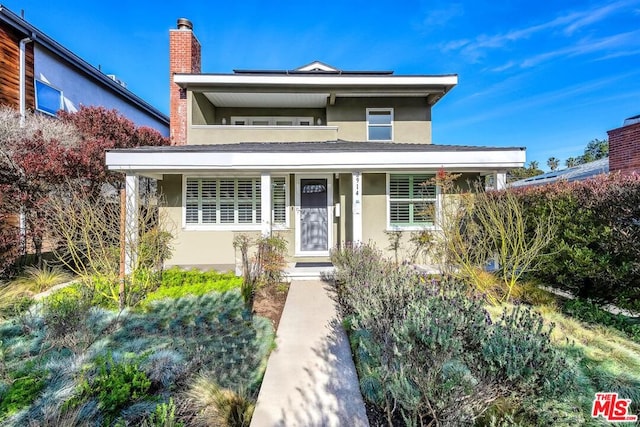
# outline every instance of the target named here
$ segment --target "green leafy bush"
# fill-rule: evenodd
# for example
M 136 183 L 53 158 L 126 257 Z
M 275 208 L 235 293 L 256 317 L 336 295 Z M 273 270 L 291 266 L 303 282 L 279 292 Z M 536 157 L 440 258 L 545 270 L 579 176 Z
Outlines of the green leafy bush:
M 620 314 L 613 314 L 606 311 L 601 308 L 595 303 L 578 299 L 568 299 L 562 305 L 562 311 L 566 314 L 577 319 L 588 323 L 610 327 L 614 328 L 626 334 L 631 339 L 640 343 L 640 319 L 632 319 Z
M 0 393 L 0 420 L 13 413 L 31 404 L 41 392 L 45 384 L 42 373 L 38 371 L 31 371 L 15 379 L 6 391 Z
M 184 424 L 176 420 L 176 407 L 172 397 L 168 400 L 170 402 L 158 404 L 153 413 L 151 413 L 147 419 L 142 422 L 142 427 L 183 427 Z
M 548 249 L 550 255 L 544 258 L 533 276 L 554 286 L 559 286 L 583 297 L 608 301 L 632 309 L 640 310 L 640 229 L 637 222 L 640 217 L 640 175 L 629 175 L 609 174 L 580 182 L 563 182 L 514 190 L 525 207 L 525 215 L 529 218 L 547 218 L 552 215 L 558 226 L 558 231 Z
M 152 302 L 167 298 L 180 298 L 188 295 L 199 296 L 212 292 L 226 292 L 240 287 L 242 283 L 242 278 L 237 277 L 232 273 L 221 273 L 213 271 L 207 272 L 202 272 L 198 270 L 181 270 L 177 268 L 173 268 L 164 272 L 162 282 L 159 288 L 154 291 L 148 293 L 141 303 L 141 308 L 148 308 Z
M 110 353 L 106 356 L 98 356 L 94 361 L 96 373 L 95 377 L 91 379 L 86 379 L 81 382 L 79 393 L 81 399 L 87 400 L 94 397 L 98 399 L 99 406 L 107 420 L 112 420 L 119 415 L 120 411 L 127 405 L 147 397 L 151 386 L 151 382 L 143 371 L 139 370 L 138 365 L 132 361 L 125 361 L 121 363 L 115 363 Z

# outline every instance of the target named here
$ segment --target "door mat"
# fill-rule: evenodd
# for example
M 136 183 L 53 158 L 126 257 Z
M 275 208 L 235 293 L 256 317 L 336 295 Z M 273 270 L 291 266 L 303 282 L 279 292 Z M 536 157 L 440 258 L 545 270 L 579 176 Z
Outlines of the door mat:
M 333 264 L 330 262 L 298 262 L 295 264 L 295 268 L 314 267 L 333 267 Z

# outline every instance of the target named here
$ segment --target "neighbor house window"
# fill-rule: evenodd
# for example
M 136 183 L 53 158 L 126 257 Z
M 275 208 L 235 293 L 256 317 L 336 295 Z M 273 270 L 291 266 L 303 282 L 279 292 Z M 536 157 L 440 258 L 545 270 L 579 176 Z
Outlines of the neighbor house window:
M 36 110 L 52 115 L 56 115 L 58 111 L 62 109 L 62 92 L 48 84 L 39 80 L 35 80 L 35 92 Z
M 370 108 L 366 110 L 367 116 L 367 140 L 372 141 L 391 141 L 393 138 L 393 109 L 388 108 L 384 109 L 376 109 Z
M 247 178 L 226 179 L 210 178 L 186 178 L 185 194 L 185 224 L 190 225 L 259 225 L 261 221 L 261 179 L 257 177 L 249 177 Z M 272 177 L 272 184 L 272 215 L 274 225 L 286 225 L 286 181 L 284 177 Z
M 410 227 L 433 226 L 437 207 L 437 190 L 435 185 L 432 181 L 434 175 L 424 174 L 390 174 L 388 177 L 388 201 L 389 225 L 391 228 L 398 227 Z

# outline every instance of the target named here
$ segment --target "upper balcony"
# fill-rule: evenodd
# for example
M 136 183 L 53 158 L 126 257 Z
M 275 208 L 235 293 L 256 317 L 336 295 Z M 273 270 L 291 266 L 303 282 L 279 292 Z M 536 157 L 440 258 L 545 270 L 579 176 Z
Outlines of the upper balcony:
M 192 125 L 188 132 L 188 143 L 197 145 L 208 144 L 226 143 L 247 142 L 309 142 L 334 141 L 338 139 L 338 126 L 321 126 L 269 125 Z

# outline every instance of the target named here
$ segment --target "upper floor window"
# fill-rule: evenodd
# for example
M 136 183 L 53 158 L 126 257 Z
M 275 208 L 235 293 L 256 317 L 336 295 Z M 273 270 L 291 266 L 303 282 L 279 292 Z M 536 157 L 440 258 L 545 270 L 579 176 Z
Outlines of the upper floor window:
M 39 80 L 35 80 L 35 92 L 36 110 L 51 115 L 56 115 L 58 111 L 62 109 L 62 91 L 59 90 L 44 82 Z
M 367 140 L 372 141 L 389 141 L 393 140 L 393 109 L 389 108 L 369 108 L 366 110 L 367 116 Z

